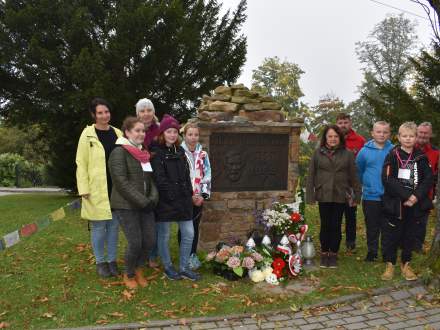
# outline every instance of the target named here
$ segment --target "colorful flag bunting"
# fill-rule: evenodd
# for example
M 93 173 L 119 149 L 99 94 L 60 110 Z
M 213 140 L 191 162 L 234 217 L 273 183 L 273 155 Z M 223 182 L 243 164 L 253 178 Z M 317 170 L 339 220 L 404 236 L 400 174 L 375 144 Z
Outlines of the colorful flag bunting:
M 37 224 L 33 223 L 32 224 L 28 224 L 24 226 L 20 229 L 20 236 L 22 237 L 26 237 L 30 236 L 35 233 L 38 229 Z
M 65 213 L 64 208 L 59 208 L 50 214 L 50 218 L 51 217 L 53 221 L 58 221 L 64 218 L 65 217 Z
M 16 231 L 10 233 L 3 236 L 3 238 L 5 242 L 5 247 L 7 248 L 12 246 L 16 244 L 20 241 L 19 233 L 17 229 Z
M 42 229 L 47 227 L 47 225 L 48 227 L 51 221 L 48 217 L 44 217 L 46 218 L 41 219 L 38 221 L 37 222 L 37 226 L 39 230 L 43 230 Z

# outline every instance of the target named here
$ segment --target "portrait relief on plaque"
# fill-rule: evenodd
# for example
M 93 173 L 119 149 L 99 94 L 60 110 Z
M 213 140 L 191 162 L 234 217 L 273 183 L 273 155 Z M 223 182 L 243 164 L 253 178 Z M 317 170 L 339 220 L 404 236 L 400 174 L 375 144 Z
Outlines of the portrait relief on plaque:
M 289 136 L 285 134 L 238 133 L 213 133 L 210 138 L 210 155 L 212 166 L 212 189 L 219 192 L 234 191 L 283 190 L 287 190 L 288 152 Z

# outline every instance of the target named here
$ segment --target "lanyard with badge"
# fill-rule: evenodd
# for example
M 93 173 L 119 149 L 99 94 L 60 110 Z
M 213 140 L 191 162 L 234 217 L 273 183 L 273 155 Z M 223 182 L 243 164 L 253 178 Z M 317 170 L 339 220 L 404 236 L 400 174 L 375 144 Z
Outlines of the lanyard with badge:
M 410 180 L 410 169 L 408 169 L 406 168 L 408 164 L 412 157 L 413 152 L 410 153 L 408 158 L 405 163 L 402 160 L 399 154 L 398 150 L 395 150 L 396 156 L 399 162 L 399 166 L 398 177 L 400 179 Z

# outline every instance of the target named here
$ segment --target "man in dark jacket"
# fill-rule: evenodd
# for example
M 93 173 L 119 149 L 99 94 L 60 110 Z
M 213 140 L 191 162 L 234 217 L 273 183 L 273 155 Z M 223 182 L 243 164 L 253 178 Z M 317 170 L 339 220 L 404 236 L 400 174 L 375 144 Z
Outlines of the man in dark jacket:
M 352 128 L 352 123 L 350 115 L 345 113 L 339 113 L 336 118 L 336 124 L 340 129 L 344 135 L 345 139 L 345 145 L 347 149 L 353 152 L 356 158 L 358 153 L 364 145 L 366 141 L 362 136 L 357 134 Z M 357 206 L 347 203 L 344 211 L 345 215 L 346 229 L 346 245 L 348 252 L 354 253 L 356 246 L 356 220 Z

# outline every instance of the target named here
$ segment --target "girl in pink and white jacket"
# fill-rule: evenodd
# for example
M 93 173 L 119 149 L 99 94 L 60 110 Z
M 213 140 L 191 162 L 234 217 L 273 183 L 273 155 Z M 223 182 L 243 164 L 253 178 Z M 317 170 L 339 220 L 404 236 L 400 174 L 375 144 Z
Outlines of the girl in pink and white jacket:
M 181 145 L 185 151 L 186 156 L 190 169 L 190 174 L 193 191 L 193 213 L 194 235 L 194 239 L 191 252 L 190 261 L 190 269 L 196 269 L 200 267 L 200 261 L 199 261 L 196 253 L 199 235 L 199 227 L 202 211 L 203 204 L 204 200 L 209 199 L 211 191 L 211 168 L 208 155 L 206 151 L 202 150 L 202 146 L 199 142 L 199 129 L 196 123 L 189 123 L 184 126 L 183 133 L 184 141 Z M 180 231 L 178 234 L 179 243 L 180 245 Z

